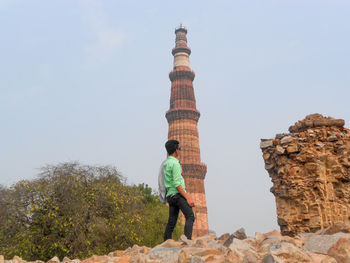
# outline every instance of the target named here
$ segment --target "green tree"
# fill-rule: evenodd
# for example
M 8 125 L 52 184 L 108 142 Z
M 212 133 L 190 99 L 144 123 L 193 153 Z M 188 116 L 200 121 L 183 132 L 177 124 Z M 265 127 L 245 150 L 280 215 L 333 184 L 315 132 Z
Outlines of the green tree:
M 58 165 L 43 167 L 38 179 L 21 181 L 7 189 L 0 186 L 0 254 L 4 254 L 6 258 L 12 258 L 15 254 L 27 260 L 47 260 L 55 255 L 61 257 L 84 258 L 94 254 L 104 254 L 117 249 L 124 249 L 135 244 L 153 246 L 162 241 L 168 214 L 168 207 L 160 203 L 158 198 L 147 185 L 131 186 L 127 185 L 125 180 L 113 166 L 85 166 L 78 163 L 63 163 Z M 176 239 L 182 233 L 180 223 L 173 234 Z

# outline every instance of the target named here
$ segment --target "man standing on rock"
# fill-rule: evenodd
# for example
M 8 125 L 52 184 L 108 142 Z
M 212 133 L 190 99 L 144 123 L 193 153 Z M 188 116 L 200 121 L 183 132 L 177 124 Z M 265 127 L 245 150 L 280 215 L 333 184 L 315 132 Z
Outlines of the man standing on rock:
M 179 210 L 181 210 L 185 217 L 186 221 L 184 229 L 184 233 L 187 238 L 190 239 L 192 238 L 193 223 L 194 223 L 195 217 L 192 209 L 195 205 L 190 195 L 186 192 L 186 188 L 184 179 L 182 175 L 182 169 L 178 159 L 179 159 L 180 152 L 181 148 L 177 140 L 169 140 L 164 144 L 168 154 L 168 158 L 164 164 L 164 180 L 167 191 L 166 195 L 169 206 L 169 217 L 167 225 L 165 231 L 164 236 L 164 240 L 170 239 L 172 238 L 172 234 L 178 220 Z

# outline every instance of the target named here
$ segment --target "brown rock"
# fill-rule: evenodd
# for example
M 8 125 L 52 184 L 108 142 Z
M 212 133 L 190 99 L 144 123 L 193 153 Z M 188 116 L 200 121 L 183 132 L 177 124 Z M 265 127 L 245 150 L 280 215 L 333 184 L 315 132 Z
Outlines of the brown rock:
M 236 255 L 233 251 L 229 250 L 225 253 L 225 259 L 229 260 L 227 261 L 231 263 L 232 262 L 241 262 L 238 260 L 240 260 L 238 256 L 239 255 Z
M 330 226 L 327 228 L 319 231 L 318 234 L 325 235 L 331 235 L 340 232 L 346 233 L 350 233 L 350 223 L 338 222 L 331 226 Z
M 337 261 L 339 263 L 346 263 L 350 262 L 350 239 L 348 238 L 341 238 L 333 247 L 329 249 L 328 254 L 330 256 L 334 257 Z
M 207 255 L 209 256 L 205 256 L 201 258 L 204 261 L 203 262 L 217 263 L 221 263 L 225 262 L 230 263 L 225 259 L 224 255 Z M 190 263 L 195 263 L 197 262 L 192 259 L 194 258 L 192 256 Z M 202 261 L 198 261 L 198 262 L 202 262 Z
M 263 154 L 263 159 L 266 161 L 270 158 L 271 154 L 266 152 L 266 153 Z
M 282 146 L 278 145 L 276 147 L 276 153 L 279 155 L 281 155 L 285 153 L 285 150 Z
M 218 238 L 216 239 L 223 242 L 224 243 L 230 236 L 230 234 L 228 233 L 226 233 L 222 235 Z
M 135 245 L 131 248 L 128 248 L 128 249 L 124 251 L 124 255 L 132 255 L 130 256 L 136 255 L 140 253 L 142 253 L 147 254 L 151 249 L 145 246 L 139 247 L 141 246 Z
M 154 261 L 156 260 L 149 260 L 147 256 L 148 255 L 142 254 L 138 254 L 134 256 L 133 256 L 130 263 L 150 263 L 150 261 L 153 262 L 161 262 L 160 260 Z M 173 261 L 169 261 L 169 263 L 176 263 Z
M 308 254 L 310 257 L 312 261 L 310 262 L 315 263 L 337 263 L 337 262 L 334 258 L 327 255 L 325 255 L 314 253 L 308 253 Z
M 299 152 L 299 148 L 297 144 L 292 144 L 287 147 L 287 151 L 288 153 L 292 153 Z
M 17 256 L 14 256 L 13 260 L 12 258 L 12 263 L 21 263 L 25 262 L 23 259 Z M 59 263 L 59 260 L 57 257 L 58 261 Z
M 186 263 L 190 261 L 191 257 L 195 256 L 200 257 L 205 257 L 210 255 L 212 256 L 216 255 L 220 255 L 222 254 L 219 250 L 208 248 L 187 247 L 185 247 L 183 248 L 182 248 L 178 256 L 178 262 L 181 263 Z
M 281 233 L 279 231 L 275 230 L 274 230 L 270 232 L 268 232 L 263 234 L 264 238 L 266 238 L 270 236 L 282 237 Z
M 225 240 L 231 235 L 228 233 L 224 233 L 226 234 L 222 234 L 219 238 L 218 236 L 217 240 Z
M 60 261 L 58 257 L 56 256 L 54 257 L 48 261 L 46 262 L 49 263 L 60 263 Z
M 264 234 L 257 232 L 255 234 L 255 239 L 257 244 L 260 245 L 260 244 L 266 237 L 265 238 Z
M 258 249 L 258 244 L 255 238 L 251 237 L 250 237 L 243 240 L 256 250 Z
M 110 257 L 122 257 L 124 255 L 125 251 L 123 250 L 118 250 L 111 252 L 107 255 Z
M 233 239 L 231 244 L 229 247 L 229 249 L 243 261 L 243 260 L 247 254 L 251 254 L 250 258 L 251 257 L 254 256 L 255 258 L 259 258 L 259 257 L 254 247 L 253 247 L 248 243 L 243 240 L 235 239 Z
M 67 257 L 64 257 L 62 261 L 62 263 L 68 263 L 73 261 Z
M 175 247 L 180 248 L 182 246 L 182 242 L 171 240 L 173 239 L 169 239 L 159 245 L 158 246 L 167 248 L 171 248 Z M 149 252 L 148 251 L 148 248 L 147 250 L 143 250 L 148 252 L 144 252 L 145 253 Z
M 237 231 L 235 231 L 233 235 L 235 239 L 236 238 L 242 240 L 247 238 L 245 231 L 245 229 L 243 228 L 238 229 Z
M 91 257 L 83 260 L 83 261 L 80 262 L 82 263 L 108 263 L 108 256 L 99 256 L 95 255 Z
M 117 260 L 112 263 L 131 263 L 132 261 L 132 256 L 128 255 L 130 256 L 123 256 L 118 259 L 115 259 Z

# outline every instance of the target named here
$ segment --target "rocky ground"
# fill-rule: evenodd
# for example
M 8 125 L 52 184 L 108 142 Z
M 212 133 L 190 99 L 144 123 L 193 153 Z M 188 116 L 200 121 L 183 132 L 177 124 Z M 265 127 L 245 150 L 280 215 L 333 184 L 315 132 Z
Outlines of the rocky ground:
M 350 225 L 339 223 L 315 233 L 309 233 L 301 234 L 293 238 L 288 236 L 282 236 L 277 230 L 264 234 L 256 233 L 254 237 L 246 237 L 243 229 L 238 230 L 233 234 L 225 234 L 219 237 L 212 234 L 200 237 L 193 240 L 188 240 L 184 235 L 177 241 L 169 240 L 153 248 L 141 247 L 136 245 L 123 251 L 119 250 L 115 251 L 103 256 L 93 256 L 84 260 L 64 258 L 61 262 L 56 256 L 46 263 L 201 263 L 208 262 L 217 263 L 221 262 L 230 263 L 253 263 L 257 262 L 268 263 L 298 263 L 303 262 L 326 263 L 350 263 Z M 19 257 L 15 257 L 11 260 L 4 260 L 4 256 L 0 256 L 0 263 L 28 263 Z M 43 263 L 41 260 L 34 263 Z

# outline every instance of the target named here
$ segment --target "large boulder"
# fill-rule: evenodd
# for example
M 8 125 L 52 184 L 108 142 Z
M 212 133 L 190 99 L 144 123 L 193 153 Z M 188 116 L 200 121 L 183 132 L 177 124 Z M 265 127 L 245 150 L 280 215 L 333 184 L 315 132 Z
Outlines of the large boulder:
M 306 252 L 301 249 L 290 243 L 284 242 L 277 244 L 270 247 L 270 254 L 279 258 L 286 262 L 291 263 L 298 263 L 307 262 L 307 263 L 311 262 L 311 260 L 310 256 L 308 256 Z
M 335 233 L 337 234 L 329 235 L 313 235 L 308 239 L 306 241 L 304 245 L 304 249 L 307 251 L 316 253 L 327 254 L 329 249 L 333 247 L 341 238 L 350 238 L 350 234 L 340 233 Z
M 340 238 L 337 243 L 332 246 L 328 251 L 328 254 L 336 259 L 338 263 L 346 263 L 350 262 L 350 239 L 348 238 Z

